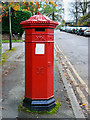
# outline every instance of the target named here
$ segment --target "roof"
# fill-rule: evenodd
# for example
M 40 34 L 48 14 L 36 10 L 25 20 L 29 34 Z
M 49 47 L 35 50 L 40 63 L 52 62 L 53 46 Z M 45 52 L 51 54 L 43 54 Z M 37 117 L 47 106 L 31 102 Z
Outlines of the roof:
M 65 23 L 70 23 L 75 22 L 71 20 L 69 21 L 65 21 Z
M 43 15 L 39 12 L 38 14 L 31 17 L 27 20 L 25 21 L 23 21 L 20 23 L 24 29 L 26 26 L 38 26 L 36 25 L 45 26 L 53 26 L 55 28 L 58 24 L 58 22 L 54 21 L 47 17 Z

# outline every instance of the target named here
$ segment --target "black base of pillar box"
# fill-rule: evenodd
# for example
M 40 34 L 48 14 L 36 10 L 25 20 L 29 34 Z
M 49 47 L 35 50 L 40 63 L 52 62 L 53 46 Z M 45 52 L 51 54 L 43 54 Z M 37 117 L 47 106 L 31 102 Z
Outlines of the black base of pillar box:
M 55 107 L 56 105 L 55 104 L 55 100 L 53 96 L 52 98 L 44 100 L 33 100 L 29 98 L 25 98 L 23 101 L 23 106 L 29 109 L 29 110 L 40 111 L 48 111 Z

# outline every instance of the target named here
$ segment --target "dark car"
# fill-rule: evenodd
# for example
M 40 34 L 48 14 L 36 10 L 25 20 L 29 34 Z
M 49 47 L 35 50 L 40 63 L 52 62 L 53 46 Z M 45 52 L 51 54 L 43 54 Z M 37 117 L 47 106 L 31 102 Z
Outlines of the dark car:
M 84 35 L 84 31 L 88 28 L 86 27 L 81 27 L 79 30 L 79 35 Z

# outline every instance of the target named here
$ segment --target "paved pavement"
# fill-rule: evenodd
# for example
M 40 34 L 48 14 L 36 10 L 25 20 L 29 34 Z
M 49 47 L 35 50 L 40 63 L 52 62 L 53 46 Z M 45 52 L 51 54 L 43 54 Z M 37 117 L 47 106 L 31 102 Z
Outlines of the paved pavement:
M 24 95 L 25 89 L 24 91 L 25 77 L 25 68 L 24 70 L 25 65 L 24 60 L 25 62 L 24 56 L 25 52 L 24 45 L 26 44 L 22 43 L 15 43 L 14 42 L 13 47 L 17 48 L 15 49 L 17 50 L 13 52 L 12 55 L 10 55 L 6 62 L 3 64 L 2 69 L 2 89 L 3 87 L 2 91 L 3 95 L 2 99 L 2 112 L 3 118 L 17 118 L 15 117 L 24 118 L 69 118 L 67 119 L 74 118 L 72 119 L 76 118 L 75 112 L 73 108 L 72 107 L 72 102 L 70 101 L 71 99 L 69 94 L 72 94 L 72 92 L 66 92 L 68 91 L 66 86 L 63 80 L 61 73 L 62 70 L 60 70 L 56 63 L 57 63 L 57 59 L 55 56 L 55 71 L 54 69 L 55 75 L 55 88 L 54 92 L 56 101 L 58 101 L 62 104 L 61 105 L 58 110 L 56 114 L 40 114 L 30 113 L 18 112 L 18 105 L 19 105 L 21 100 Z M 2 45 L 3 47 L 3 51 L 1 52 L 5 52 L 8 48 L 8 44 L 6 43 Z M 76 110 L 79 108 L 75 109 Z M 75 104 L 74 105 L 75 107 Z M 79 117 L 79 114 L 78 115 Z
M 14 47 L 19 48 L 13 53 L 11 58 L 8 58 L 7 62 L 2 66 L 2 75 L 3 73 L 2 80 L 2 84 L 3 88 L 2 91 L 3 95 L 2 100 L 2 114 L 3 118 L 14 118 L 18 117 L 23 118 L 69 118 L 75 118 L 75 116 L 72 107 L 71 107 L 67 92 L 62 79 L 60 73 L 56 64 L 55 65 L 55 93 L 54 91 L 56 101 L 58 101 L 62 104 L 61 105 L 58 110 L 56 114 L 33 114 L 21 112 L 18 112 L 18 105 L 19 105 L 21 100 L 24 95 L 25 90 L 24 90 L 25 72 L 24 66 L 25 66 L 24 62 L 24 58 L 23 49 L 24 45 L 25 44 L 21 43 L 22 44 L 17 47 L 17 46 Z M 17 58 L 17 54 L 18 52 L 18 56 Z M 6 72 L 7 70 L 8 72 L 8 73 Z M 22 57 L 19 57 L 20 56 Z
M 21 42 L 18 43 L 17 41 L 16 43 L 12 43 L 12 47 L 17 47 L 18 46 L 21 50 L 21 47 L 24 52 L 24 41 L 23 43 Z M 9 49 L 9 43 L 3 43 L 2 46 L 2 53 L 3 53 L 7 50 Z M 22 46 L 22 44 L 23 44 L 23 45 Z

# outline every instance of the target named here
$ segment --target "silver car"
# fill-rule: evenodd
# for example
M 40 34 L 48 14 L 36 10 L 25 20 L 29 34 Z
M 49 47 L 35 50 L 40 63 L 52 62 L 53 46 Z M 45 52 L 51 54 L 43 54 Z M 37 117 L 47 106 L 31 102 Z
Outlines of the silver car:
M 90 27 L 86 27 L 88 28 L 84 31 L 84 35 L 86 36 L 90 36 Z

